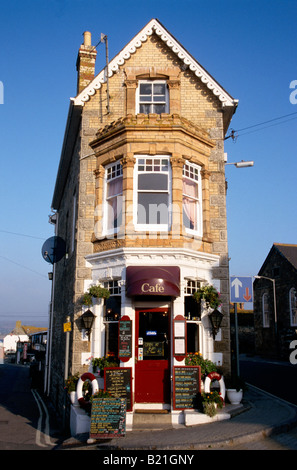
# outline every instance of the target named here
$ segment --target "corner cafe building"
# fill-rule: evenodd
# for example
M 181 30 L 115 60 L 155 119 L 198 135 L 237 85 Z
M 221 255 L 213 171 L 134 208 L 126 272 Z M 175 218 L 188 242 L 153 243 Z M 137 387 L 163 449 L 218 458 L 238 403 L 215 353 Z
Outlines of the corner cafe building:
M 90 337 L 91 357 L 101 357 L 110 354 L 120 358 L 120 367 L 128 368 L 132 379 L 126 386 L 131 392 L 131 403 L 127 415 L 127 425 L 129 413 L 133 422 L 132 412 L 168 410 L 171 414 L 172 422 L 183 423 L 183 409 L 179 408 L 174 386 L 174 374 L 177 366 L 183 366 L 187 352 L 198 352 L 219 365 L 223 365 L 224 353 L 214 349 L 215 342 L 219 346 L 222 339 L 222 330 L 218 332 L 214 341 L 207 309 L 199 306 L 193 299 L 192 295 L 201 285 L 212 284 L 220 291 L 220 281 L 212 279 L 211 274 L 219 264 L 219 256 L 187 249 L 161 248 L 150 249 L 132 248 L 119 248 L 108 252 L 96 253 L 86 257 L 88 265 L 92 267 L 93 281 L 84 283 L 86 289 L 92 284 L 99 283 L 110 291 L 110 297 L 106 300 L 99 299 L 94 301 L 93 312 L 95 318 Z

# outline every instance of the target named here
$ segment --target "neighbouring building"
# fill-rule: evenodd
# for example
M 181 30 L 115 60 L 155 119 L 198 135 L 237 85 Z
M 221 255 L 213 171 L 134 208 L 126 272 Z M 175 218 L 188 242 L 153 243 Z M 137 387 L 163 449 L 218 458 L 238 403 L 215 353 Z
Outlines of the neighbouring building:
M 254 282 L 254 310 L 255 332 L 255 353 L 269 356 L 278 356 L 288 360 L 291 351 L 290 346 L 291 341 L 296 340 L 297 320 L 297 245 L 289 244 L 282 244 L 274 243 L 267 256 Z
M 22 326 L 21 321 L 16 321 L 16 323 L 15 327 L 10 333 L 5 336 L 3 342 L 4 352 L 8 351 L 12 351 L 17 352 L 17 343 L 20 341 L 24 342 L 29 341 L 29 331 L 26 331 L 27 326 Z
M 99 74 L 95 76 L 96 49 L 92 46 L 90 33 L 86 31 L 77 58 L 77 96 L 71 100 L 52 204 L 55 235 L 65 239 L 66 256 L 54 265 L 46 385 L 56 407 L 62 409 L 65 375 L 91 371 L 91 358 L 118 354 L 119 320 L 124 319 L 130 322 L 132 339 L 129 352 L 120 362 L 120 367 L 130 367 L 132 371 L 133 410 L 146 407 L 172 409 L 172 367 L 183 364 L 187 352 L 199 352 L 222 367 L 225 372 L 230 372 L 229 276 L 226 212 L 224 138 L 238 102 L 197 62 L 158 20 L 152 19 L 108 64 Z M 212 284 L 220 293 L 223 318 L 220 329 L 214 339 L 209 316 L 210 310 L 204 307 L 200 311 L 192 296 L 198 287 Z M 110 298 L 95 300 L 91 306 L 82 306 L 81 299 L 88 288 L 97 284 L 109 290 Z M 92 327 L 87 335 L 81 316 L 89 309 L 95 317 Z M 64 331 L 64 323 L 71 323 L 71 332 Z

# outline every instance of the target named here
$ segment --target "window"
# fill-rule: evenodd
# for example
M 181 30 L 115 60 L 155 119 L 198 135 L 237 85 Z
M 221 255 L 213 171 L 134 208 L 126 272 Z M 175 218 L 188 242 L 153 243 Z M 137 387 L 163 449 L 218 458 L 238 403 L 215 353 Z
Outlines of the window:
M 107 299 L 105 299 L 105 316 L 104 320 L 105 326 L 105 355 L 108 355 L 117 357 L 118 353 L 118 321 L 121 316 L 121 289 L 118 280 L 113 280 L 109 281 L 105 281 L 103 284 L 104 288 L 108 289 L 110 293 L 110 297 Z
M 291 326 L 296 326 L 297 324 L 297 295 L 296 290 L 295 288 L 291 288 L 289 292 L 289 298 L 290 312 L 290 316 Z
M 202 235 L 202 216 L 201 209 L 202 211 L 201 202 L 201 182 L 200 167 L 196 165 L 187 162 L 183 168 L 183 223 L 186 230 L 190 232 L 194 232 L 198 235 Z
M 200 288 L 201 284 L 201 282 L 197 280 L 187 280 L 187 283 L 184 289 L 184 315 L 188 320 L 192 320 L 196 321 L 201 319 L 201 304 L 196 302 L 193 297 L 194 292 L 195 292 Z
M 135 187 L 134 195 L 135 199 L 134 209 L 135 227 L 139 230 L 168 230 L 170 222 L 171 188 L 171 170 L 169 157 L 162 156 L 156 157 L 137 157 L 137 161 L 135 167 L 134 183 Z
M 123 184 L 122 167 L 121 163 L 114 163 L 106 167 L 106 184 L 105 195 L 106 193 L 105 202 L 106 200 L 105 209 L 105 231 L 108 233 L 113 233 L 118 231 L 121 225 L 122 219 L 122 206 Z
M 263 323 L 263 327 L 268 327 L 270 326 L 269 315 L 268 295 L 267 293 L 264 293 L 262 297 L 262 309 Z
M 161 114 L 162 113 L 169 113 L 169 106 L 168 89 L 165 81 L 140 81 L 138 86 L 137 103 L 137 112 L 146 114 L 153 113 Z

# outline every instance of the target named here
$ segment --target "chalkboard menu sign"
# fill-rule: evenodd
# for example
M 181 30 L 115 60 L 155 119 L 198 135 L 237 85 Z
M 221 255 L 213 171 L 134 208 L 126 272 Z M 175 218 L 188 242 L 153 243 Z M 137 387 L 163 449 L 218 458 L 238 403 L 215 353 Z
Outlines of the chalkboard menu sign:
M 90 437 L 97 439 L 103 438 L 124 437 L 126 429 L 126 400 L 122 398 L 114 398 L 112 397 L 102 398 L 93 398 L 91 414 Z
M 126 316 L 119 321 L 119 345 L 118 356 L 122 361 L 124 360 L 128 360 L 131 356 L 132 358 L 132 321 Z
M 197 408 L 197 394 L 199 394 L 201 390 L 200 385 L 200 366 L 175 366 L 174 369 L 173 395 L 174 405 L 174 409 L 180 409 Z
M 127 411 L 132 411 L 132 368 L 105 368 L 105 379 L 104 386 L 105 390 L 109 392 L 112 397 L 119 398 L 126 398 L 126 407 Z

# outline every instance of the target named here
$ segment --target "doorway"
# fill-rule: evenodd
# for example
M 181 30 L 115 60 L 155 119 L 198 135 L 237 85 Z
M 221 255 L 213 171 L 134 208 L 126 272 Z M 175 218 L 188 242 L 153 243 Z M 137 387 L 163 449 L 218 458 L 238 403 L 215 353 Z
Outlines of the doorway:
M 135 355 L 137 359 L 135 367 L 135 403 L 170 403 L 171 382 L 170 381 L 170 308 L 145 308 L 136 310 L 136 316 Z

